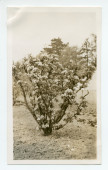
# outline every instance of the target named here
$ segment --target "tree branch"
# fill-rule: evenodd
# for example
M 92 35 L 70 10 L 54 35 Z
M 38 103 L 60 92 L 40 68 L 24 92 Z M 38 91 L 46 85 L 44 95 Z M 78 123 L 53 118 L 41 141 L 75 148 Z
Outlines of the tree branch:
M 59 113 L 57 117 L 55 119 L 54 123 L 58 123 L 63 117 L 65 114 L 66 110 L 68 107 L 68 103 L 66 102 L 62 104 L 61 109 L 57 112 L 62 112 L 60 113 Z

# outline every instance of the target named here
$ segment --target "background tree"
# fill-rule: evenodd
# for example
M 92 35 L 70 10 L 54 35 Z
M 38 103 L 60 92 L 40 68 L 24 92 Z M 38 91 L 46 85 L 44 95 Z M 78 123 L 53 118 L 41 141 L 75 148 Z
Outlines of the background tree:
M 82 66 L 82 70 L 84 70 L 85 67 L 85 72 L 86 72 L 88 80 L 90 77 L 91 79 L 92 73 L 93 71 L 94 73 L 96 66 L 96 47 L 97 39 L 96 35 L 92 34 L 89 38 L 86 39 L 79 51 L 80 61 L 81 64 L 80 65 Z
M 18 102 L 18 98 L 21 94 L 22 96 L 22 94 L 19 84 L 18 85 L 16 78 L 15 80 L 14 74 L 12 79 L 13 87 L 12 85 L 13 89 L 13 105 L 16 105 Z M 18 68 L 20 65 L 20 63 L 18 62 L 15 64 Z M 13 62 L 13 66 L 14 68 L 14 64 Z
M 60 56 L 62 51 L 68 44 L 67 42 L 67 44 L 63 43 L 61 39 L 59 38 L 55 38 L 51 40 L 51 44 L 48 46 L 50 47 L 44 48 L 45 53 L 46 51 L 47 53 L 48 54 L 54 54 Z
M 65 66 L 68 65 L 69 61 L 70 63 L 70 59 L 72 61 L 74 66 L 76 66 L 78 61 L 78 56 L 77 58 L 78 52 L 79 50 L 77 46 L 72 46 L 74 47 L 69 46 L 69 42 L 68 45 L 62 50 L 61 54 L 60 59 L 59 59 L 61 63 Z

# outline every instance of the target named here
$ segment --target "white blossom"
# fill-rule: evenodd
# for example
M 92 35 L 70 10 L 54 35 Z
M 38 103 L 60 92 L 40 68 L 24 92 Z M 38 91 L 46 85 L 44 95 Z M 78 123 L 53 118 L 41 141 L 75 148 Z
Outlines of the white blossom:
M 33 83 L 37 83 L 37 80 L 33 79 L 32 81 Z
M 80 80 L 83 82 L 87 80 L 87 77 L 86 76 L 85 78 Z
M 79 77 L 78 76 L 74 76 L 74 79 L 79 80 Z
M 64 70 L 60 73 L 62 74 L 66 74 L 67 72 L 67 70 Z
M 45 127 L 49 127 L 49 124 L 45 124 Z
M 58 58 L 55 58 L 56 61 L 58 61 Z
M 21 83 L 21 80 L 19 80 L 18 79 L 17 84 Z
M 69 80 L 68 79 L 64 79 L 64 82 L 69 82 Z
M 40 117 L 38 117 L 37 120 L 40 120 Z
M 42 66 L 43 65 L 42 62 L 37 62 L 38 66 Z
M 38 69 L 37 68 L 33 68 L 33 72 L 37 71 Z
M 81 87 L 82 85 L 79 81 L 77 84 L 77 87 Z
M 41 77 L 47 79 L 48 77 L 49 76 L 45 75 Z
M 78 91 L 79 89 L 79 87 L 74 87 L 74 89 L 73 87 L 74 91 Z
M 41 114 L 40 119 L 43 119 L 45 117 L 42 115 Z
M 73 92 L 71 88 L 70 90 L 69 88 L 64 92 L 68 93 L 72 93 Z

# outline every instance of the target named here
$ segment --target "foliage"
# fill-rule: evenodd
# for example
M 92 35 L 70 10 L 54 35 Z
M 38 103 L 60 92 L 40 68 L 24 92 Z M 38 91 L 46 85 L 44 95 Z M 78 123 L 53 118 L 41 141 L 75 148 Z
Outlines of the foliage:
M 68 63 L 62 64 L 61 58 L 57 55 L 63 55 L 63 50 L 64 52 L 64 57 L 66 54 L 66 49 L 72 49 L 69 47 L 65 47 L 68 46 L 63 44 L 61 49 L 61 45 L 58 51 L 58 40 L 62 43 L 61 39 L 52 39 L 51 44 L 52 50 L 46 49 L 47 53 L 42 53 L 37 57 L 28 56 L 28 58 L 24 58 L 21 62 L 13 65 L 13 75 L 14 79 L 20 87 L 25 101 L 26 106 L 38 124 L 40 129 L 42 129 L 45 135 L 51 134 L 53 129 L 59 129 L 66 125 L 67 123 L 72 121 L 75 117 L 81 113 L 82 109 L 86 107 L 87 103 L 85 99 L 89 92 L 85 95 L 80 98 L 79 103 L 77 100 L 77 93 L 81 90 L 88 86 L 87 84 L 96 68 L 93 58 L 94 56 L 91 52 L 93 51 L 90 43 L 87 39 L 87 43 L 89 42 L 90 49 L 89 54 L 86 48 L 86 52 L 82 45 L 80 52 L 74 48 L 74 53 L 77 57 L 70 58 Z M 67 112 L 69 106 L 75 107 L 74 113 Z M 87 58 L 90 58 L 90 63 L 89 61 Z M 82 56 L 83 53 L 83 58 Z
M 59 38 L 55 38 L 51 40 L 51 45 L 50 43 L 49 47 L 44 48 L 44 51 L 48 53 L 46 54 L 54 54 L 60 56 L 62 51 L 68 44 L 67 42 L 67 44 L 63 43 L 61 39 Z

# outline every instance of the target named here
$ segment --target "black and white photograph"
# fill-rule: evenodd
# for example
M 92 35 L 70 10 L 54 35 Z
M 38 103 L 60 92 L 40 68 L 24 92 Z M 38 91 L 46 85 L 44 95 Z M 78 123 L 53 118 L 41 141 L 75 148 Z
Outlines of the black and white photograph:
M 8 162 L 12 164 L 24 164 L 22 163 L 31 164 L 101 164 L 101 132 L 100 93 L 100 84 L 101 36 L 101 7 L 7 7 L 7 46 L 8 68 L 8 149 Z

